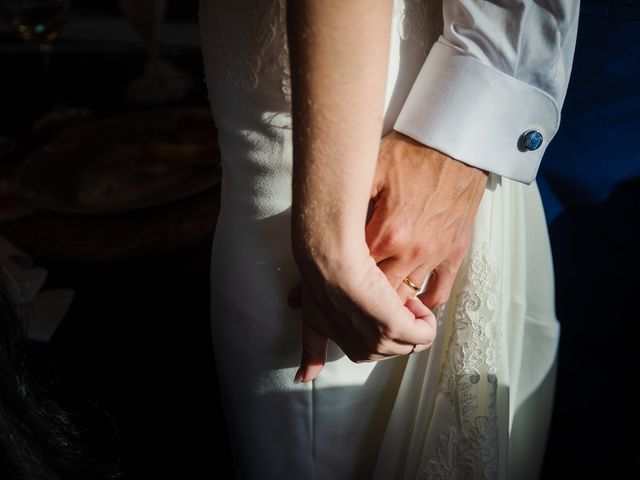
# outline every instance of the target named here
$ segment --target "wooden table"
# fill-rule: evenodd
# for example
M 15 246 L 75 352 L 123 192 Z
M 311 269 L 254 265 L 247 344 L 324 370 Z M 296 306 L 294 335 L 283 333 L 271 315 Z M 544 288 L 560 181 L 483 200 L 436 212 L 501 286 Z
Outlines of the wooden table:
M 42 384 L 55 389 L 55 397 L 87 433 L 83 440 L 96 452 L 123 459 L 126 480 L 153 478 L 213 478 L 231 465 L 211 343 L 209 280 L 211 242 L 219 208 L 219 186 L 200 193 L 165 205 L 123 213 L 82 215 L 42 211 L 0 224 L 0 233 L 35 259 L 35 265 L 49 270 L 45 288 L 70 288 L 76 291 L 70 310 L 48 345 L 38 347 L 44 367 L 55 370 L 56 384 L 45 374 Z M 145 52 L 92 54 L 72 54 L 57 50 L 53 62 L 54 87 L 43 88 L 38 54 L 3 58 L 13 66 L 2 74 L 5 87 L 0 94 L 4 111 L 0 117 L 0 133 L 15 139 L 19 148 L 4 164 L 11 165 L 34 149 L 41 140 L 29 132 L 32 121 L 54 105 L 52 94 L 65 100 L 65 105 L 89 107 L 97 118 L 124 113 L 135 107 L 127 105 L 123 95 L 130 80 L 141 73 Z M 170 60 L 197 78 L 204 78 L 200 51 L 181 51 Z M 204 82 L 196 82 L 193 92 L 176 106 L 208 107 Z
M 165 205 L 128 212 L 108 214 L 73 214 L 43 211 L 11 221 L 0 224 L 0 232 L 25 252 L 36 257 L 78 262 L 106 262 L 126 258 L 160 254 L 186 249 L 212 239 L 219 208 L 219 186 L 184 199 Z

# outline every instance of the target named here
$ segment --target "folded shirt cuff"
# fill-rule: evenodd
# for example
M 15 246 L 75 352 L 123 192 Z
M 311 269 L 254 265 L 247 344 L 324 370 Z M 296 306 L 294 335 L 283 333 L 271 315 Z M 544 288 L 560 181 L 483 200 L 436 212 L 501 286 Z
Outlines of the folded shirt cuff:
M 528 184 L 534 180 L 544 151 L 558 129 L 560 118 L 560 109 L 554 98 L 542 90 L 508 75 L 443 43 L 437 42 L 432 48 L 394 125 L 394 129 L 420 142 L 467 164 Z

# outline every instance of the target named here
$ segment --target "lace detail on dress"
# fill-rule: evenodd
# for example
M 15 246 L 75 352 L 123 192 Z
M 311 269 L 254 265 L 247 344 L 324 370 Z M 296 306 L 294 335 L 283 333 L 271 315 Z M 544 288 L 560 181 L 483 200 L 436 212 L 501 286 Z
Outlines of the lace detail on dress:
M 445 353 L 445 359 L 439 385 L 439 392 L 451 402 L 455 416 L 455 424 L 451 426 L 441 435 L 436 458 L 428 462 L 423 473 L 423 478 L 448 480 L 457 479 L 497 479 L 498 466 L 497 385 L 499 359 L 499 336 L 500 274 L 496 263 L 488 257 L 488 248 L 486 244 L 470 256 L 467 272 L 455 305 L 452 331 Z
M 405 0 L 394 2 L 394 16 L 398 18 L 397 22 L 398 34 L 402 40 L 411 40 L 418 44 L 424 51 L 425 55 L 436 40 L 439 34 L 442 32 L 443 24 L 441 0 L 435 2 L 432 0 Z
M 276 68 L 281 78 L 282 92 L 286 100 L 290 102 L 290 82 L 289 59 L 286 32 L 286 0 L 200 0 L 200 18 L 211 24 L 201 26 L 203 45 L 206 41 L 204 62 L 209 65 L 219 61 L 225 70 L 225 80 L 235 86 L 250 90 L 257 89 L 265 71 Z

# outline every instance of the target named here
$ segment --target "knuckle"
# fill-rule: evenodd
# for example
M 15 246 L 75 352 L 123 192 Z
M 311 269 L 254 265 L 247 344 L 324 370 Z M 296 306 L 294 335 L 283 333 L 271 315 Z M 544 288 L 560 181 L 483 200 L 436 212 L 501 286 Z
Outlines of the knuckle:
M 427 242 L 418 242 L 412 246 L 411 251 L 412 257 L 420 259 L 426 258 L 431 256 L 432 250 Z
M 404 228 L 398 225 L 395 225 L 386 232 L 386 234 L 382 237 L 380 246 L 387 252 L 396 252 L 403 251 L 407 245 L 408 237 Z

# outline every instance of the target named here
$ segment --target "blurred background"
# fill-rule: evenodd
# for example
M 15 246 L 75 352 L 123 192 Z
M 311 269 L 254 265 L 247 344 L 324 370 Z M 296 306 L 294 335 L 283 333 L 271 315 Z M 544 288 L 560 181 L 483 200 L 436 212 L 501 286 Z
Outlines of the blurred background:
M 231 463 L 218 389 L 209 328 L 209 254 L 219 203 L 220 169 L 215 127 L 209 114 L 197 25 L 197 2 L 158 0 L 0 0 L 0 62 L 0 267 L 13 279 L 21 312 L 28 318 L 30 344 L 27 368 L 42 387 L 68 412 L 83 431 L 82 440 L 99 461 L 115 463 L 125 479 L 169 478 L 192 479 L 217 478 Z M 549 225 L 556 271 L 557 312 L 562 326 L 556 403 L 543 478 L 639 478 L 637 393 L 640 377 L 636 331 L 640 233 L 640 157 L 637 144 L 640 127 L 640 57 L 632 46 L 640 42 L 640 8 L 635 1 L 583 2 L 575 61 L 560 131 L 548 149 L 538 178 Z
M 210 339 L 209 318 L 209 255 L 218 207 L 220 169 L 215 130 L 208 107 L 199 40 L 197 1 L 137 0 L 0 1 L 0 61 L 3 66 L 0 83 L 0 265 L 17 283 L 21 311 L 29 318 L 29 370 L 83 431 L 82 440 L 101 462 L 117 461 L 126 478 L 215 478 L 229 461 Z

